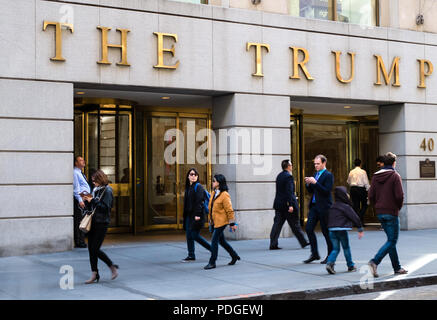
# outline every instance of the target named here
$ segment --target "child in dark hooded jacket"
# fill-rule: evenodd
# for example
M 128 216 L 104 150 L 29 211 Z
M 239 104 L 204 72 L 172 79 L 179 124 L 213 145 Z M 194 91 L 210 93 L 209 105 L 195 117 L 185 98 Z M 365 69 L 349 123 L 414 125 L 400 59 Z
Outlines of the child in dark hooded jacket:
M 346 187 L 340 186 L 335 188 L 334 197 L 335 195 L 335 202 L 329 210 L 328 217 L 328 224 L 329 234 L 333 247 L 333 249 L 329 255 L 327 261 L 326 269 L 331 274 L 335 274 L 334 265 L 340 250 L 340 242 L 344 252 L 347 263 L 348 271 L 356 271 L 356 267 L 352 259 L 349 243 L 348 231 L 352 230 L 353 226 L 358 227 L 358 238 L 361 239 L 364 233 L 360 218 L 353 209 Z

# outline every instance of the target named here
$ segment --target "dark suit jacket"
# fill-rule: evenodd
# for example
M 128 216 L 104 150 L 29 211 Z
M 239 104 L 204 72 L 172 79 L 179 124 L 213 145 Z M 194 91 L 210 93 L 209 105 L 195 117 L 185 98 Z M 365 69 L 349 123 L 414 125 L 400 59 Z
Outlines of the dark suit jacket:
M 298 213 L 299 211 L 298 203 L 295 196 L 295 190 L 294 179 L 292 175 L 288 171 L 284 170 L 277 176 L 276 181 L 276 194 L 273 206 L 275 210 L 280 211 L 288 211 L 290 206 L 294 207 L 293 208 L 293 213 Z
M 316 202 L 315 205 L 319 212 L 325 212 L 331 207 L 332 203 L 332 194 L 331 194 L 334 183 L 334 177 L 332 173 L 327 170 L 325 170 L 319 178 L 316 184 L 305 185 L 309 193 L 311 193 L 310 208 L 312 204 L 312 196 L 314 193 Z M 316 177 L 316 172 L 313 176 Z

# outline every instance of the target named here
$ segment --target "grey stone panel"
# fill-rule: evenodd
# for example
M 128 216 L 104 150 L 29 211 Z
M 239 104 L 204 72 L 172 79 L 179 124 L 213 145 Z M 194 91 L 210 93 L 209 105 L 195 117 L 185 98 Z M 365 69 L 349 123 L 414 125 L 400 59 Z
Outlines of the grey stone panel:
M 1 184 L 72 184 L 73 180 L 73 153 L 39 153 L 17 152 L 0 152 L 0 178 Z
M 252 157 L 249 164 L 242 164 L 242 156 L 239 157 L 236 165 L 231 164 L 231 156 L 226 156 L 222 158 L 224 162 L 223 164 L 218 163 L 213 165 L 213 173 L 220 173 L 225 175 L 228 181 L 251 182 L 271 182 L 275 181 L 277 175 L 282 171 L 281 164 L 282 160 L 289 158 L 285 155 L 266 155 L 255 159 Z M 260 162 L 254 163 L 255 160 Z
M 0 77 L 6 77 L 35 78 L 35 0 L 22 0 L 20 1 L 0 1 L 0 13 L 1 29 L 0 46 L 3 52 L 0 56 Z
M 379 137 L 379 148 L 380 154 L 384 154 L 388 152 L 392 152 L 396 154 L 397 155 L 405 155 L 406 153 L 406 133 L 404 132 L 400 132 L 398 133 L 392 133 L 380 134 Z
M 172 59 L 170 54 L 166 54 L 164 61 L 168 61 L 168 65 L 172 65 L 179 61 L 179 67 L 175 70 L 170 70 L 162 69 L 148 71 L 159 76 L 159 87 L 177 87 L 181 88 L 210 89 L 214 87 L 213 78 L 213 67 L 215 64 L 213 54 L 213 43 L 212 39 L 213 29 L 213 22 L 209 20 L 188 19 L 183 17 L 171 16 L 164 15 L 159 17 L 159 26 L 157 31 L 165 33 L 176 33 L 178 36 L 178 43 L 170 42 L 164 47 L 169 48 L 174 44 L 175 48 L 175 57 Z M 155 40 L 149 44 L 148 52 L 149 51 L 156 46 L 156 36 Z M 156 53 L 154 49 L 152 50 L 154 58 Z M 156 65 L 156 57 L 154 63 Z M 170 59 L 166 60 L 168 56 Z
M 430 180 L 426 179 L 418 180 L 411 180 L 406 182 L 406 185 L 408 197 L 407 202 L 408 204 L 417 205 L 433 204 L 437 204 L 437 179 Z
M 405 121 L 406 123 L 405 114 L 405 109 L 403 104 L 394 104 L 396 105 L 380 106 L 379 109 L 379 133 L 389 133 L 394 132 L 405 131 Z
M 73 84 L 67 83 L 60 83 L 37 81 L 15 80 L 0 79 L 0 95 L 2 98 L 2 103 L 0 103 L 0 117 L 6 117 L 50 119 L 64 119 L 73 120 Z
M 275 182 L 246 183 L 237 182 L 235 183 L 229 183 L 233 186 L 235 195 L 233 199 L 233 205 L 234 209 L 239 210 L 251 210 L 255 209 L 260 210 L 266 210 L 273 209 L 273 203 L 275 195 Z
M 251 25 L 235 25 L 223 22 L 214 21 L 212 33 L 214 35 L 213 40 L 213 86 L 215 90 L 262 93 L 263 79 L 258 77 L 253 77 L 255 62 L 254 64 L 253 52 L 247 52 L 246 46 L 248 42 L 257 42 L 262 43 L 262 28 Z
M 437 162 L 437 157 L 435 156 L 421 155 L 415 155 L 417 156 L 413 156 L 399 157 L 397 166 L 401 165 L 402 168 L 404 173 L 403 176 L 410 180 L 413 179 L 419 179 L 423 181 L 427 181 L 431 179 L 437 179 L 437 177 L 433 178 L 420 178 L 420 161 L 425 161 L 425 159 L 430 159 L 428 160 Z
M 73 213 L 73 185 L 67 185 L 52 186 L 42 185 L 33 185 L 31 186 L 0 186 L 0 202 L 3 204 L 0 207 L 0 219 L 22 217 L 36 217 L 59 216 L 71 216 Z
M 99 71 L 101 83 L 126 84 L 140 84 L 156 86 L 159 81 L 159 73 L 152 67 L 157 64 L 156 51 L 156 37 L 152 32 L 159 32 L 159 15 L 140 12 L 128 11 L 120 11 L 112 9 L 101 8 L 99 12 L 99 23 L 103 26 L 112 27 L 108 34 L 108 40 L 110 43 L 119 44 L 121 40 L 120 32 L 116 32 L 117 28 L 129 29 L 130 31 L 127 35 L 127 59 L 131 67 L 115 65 L 121 61 L 121 50 L 117 49 L 109 49 L 108 60 L 113 64 L 109 65 L 98 65 L 94 62 Z M 176 56 L 179 60 L 179 49 L 180 45 L 176 44 Z M 97 46 L 97 54 L 100 55 L 100 50 Z
M 9 256 L 33 254 L 51 252 L 57 252 L 71 250 L 73 245 L 73 217 L 58 217 L 56 218 L 48 218 L 8 219 L 0 219 L 0 256 Z
M 294 30 L 290 30 L 266 28 L 262 28 L 262 33 L 263 43 L 270 44 L 270 51 L 267 53 L 263 48 L 263 69 L 264 77 L 262 78 L 263 84 L 263 94 L 280 94 L 298 96 L 308 96 L 308 88 L 311 81 L 307 80 L 300 70 L 301 79 L 289 79 L 293 72 L 292 50 L 288 47 L 293 47 L 308 48 L 308 43 L 309 39 L 308 34 Z M 311 76 L 317 77 L 318 65 L 313 59 L 316 53 L 309 51 L 310 60 L 306 66 Z M 252 74 L 255 71 L 255 49 L 251 49 Z
M 38 1 L 36 9 L 36 76 L 40 79 L 50 80 L 73 81 L 90 82 L 99 83 L 100 79 L 99 66 L 97 62 L 100 58 L 101 37 L 100 32 L 97 28 L 100 24 L 98 7 L 49 2 L 43 1 Z M 59 22 L 63 17 L 62 10 L 68 10 L 72 13 L 74 28 L 74 34 L 63 28 L 62 35 L 62 53 L 63 57 L 66 61 L 52 61 L 49 59 L 55 56 L 55 39 L 54 34 L 55 30 L 53 26 L 49 27 L 43 32 L 43 21 L 50 21 Z M 123 26 L 103 25 L 114 29 Z M 109 58 L 113 58 L 111 49 L 109 49 Z M 113 34 L 108 34 L 108 40 L 113 39 L 109 36 Z
M 417 131 L 433 133 L 437 133 L 437 127 L 436 123 L 437 113 L 437 105 L 415 104 L 404 104 L 405 124 L 405 131 Z M 432 135 L 428 135 L 431 137 Z M 420 124 L 420 126 L 417 125 Z
M 229 127 L 229 128 L 214 130 L 216 147 L 212 150 L 218 155 L 237 154 L 263 154 L 286 155 L 290 155 L 290 130 L 287 128 L 261 128 L 239 127 Z
M 423 204 L 419 205 L 407 205 L 408 215 L 408 230 L 429 229 L 433 229 L 437 228 L 437 218 L 436 220 L 435 215 L 437 208 L 437 204 Z
M 71 152 L 73 149 L 73 143 L 72 139 L 73 135 L 73 121 L 57 121 L 35 120 L 0 119 L 0 135 L 2 138 L 0 141 L 0 150 L 5 151 L 35 151 L 39 150 L 50 151 L 58 151 Z
M 417 45 L 393 42 L 389 42 L 388 45 L 389 61 L 384 61 L 388 73 L 390 70 L 392 61 L 389 60 L 397 57 L 401 57 L 399 61 L 399 79 L 401 86 L 399 87 L 389 86 L 390 90 L 390 101 L 399 102 L 424 102 L 426 98 L 426 90 L 418 88 L 419 82 L 419 64 L 417 59 L 425 59 L 425 45 Z
M 264 239 L 269 238 L 271 230 L 273 224 L 274 212 L 273 210 L 262 210 L 258 211 L 236 211 L 236 220 L 238 224 L 238 228 L 237 232 L 229 232 L 228 227 L 225 232 L 225 237 L 228 239 L 242 240 L 253 239 Z M 281 236 L 288 236 L 288 234 L 282 232 Z M 287 229 L 284 227 L 285 231 Z
M 213 99 L 213 115 L 212 117 L 214 128 L 219 128 L 244 126 L 257 127 L 255 126 L 266 127 L 289 128 L 290 124 L 290 98 L 279 96 L 240 94 L 235 94 Z

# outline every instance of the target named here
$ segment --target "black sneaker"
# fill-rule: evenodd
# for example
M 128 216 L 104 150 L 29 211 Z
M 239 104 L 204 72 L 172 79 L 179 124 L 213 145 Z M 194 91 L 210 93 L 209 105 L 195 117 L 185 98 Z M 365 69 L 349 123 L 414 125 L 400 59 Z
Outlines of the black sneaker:
M 183 262 L 187 262 L 193 261 L 197 260 L 193 257 L 189 257 L 189 256 L 185 258 L 181 261 Z
M 336 273 L 334 269 L 334 264 L 330 263 L 327 263 L 326 266 L 326 270 L 329 272 L 327 273 L 334 274 Z
M 348 272 L 353 272 L 357 271 L 357 268 L 354 266 L 350 267 L 348 267 Z

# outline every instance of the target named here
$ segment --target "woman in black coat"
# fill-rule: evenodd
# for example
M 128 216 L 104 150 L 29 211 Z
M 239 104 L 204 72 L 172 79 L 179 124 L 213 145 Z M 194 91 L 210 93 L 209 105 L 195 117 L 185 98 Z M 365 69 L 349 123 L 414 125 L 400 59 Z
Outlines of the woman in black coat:
M 99 281 L 100 277 L 97 266 L 98 262 L 98 258 L 105 262 L 112 272 L 112 281 L 118 276 L 118 265 L 115 265 L 104 252 L 100 250 L 100 248 L 104 240 L 110 221 L 110 215 L 113 202 L 113 195 L 112 188 L 107 184 L 109 183 L 108 178 L 102 170 L 97 170 L 92 176 L 92 181 L 95 186 L 91 195 L 84 196 L 83 199 L 88 202 L 90 209 L 89 214 L 95 209 L 91 224 L 91 229 L 88 234 L 88 246 L 92 275 L 90 279 L 84 283 L 89 284 Z
M 183 219 L 183 224 L 186 235 L 188 252 L 188 256 L 182 262 L 195 261 L 195 246 L 194 241 L 198 242 L 202 246 L 209 251 L 211 251 L 211 246 L 200 234 L 200 230 L 205 222 L 205 212 L 204 208 L 205 194 L 205 190 L 199 182 L 199 176 L 198 172 L 194 167 L 187 172 L 185 187 L 185 189 Z

